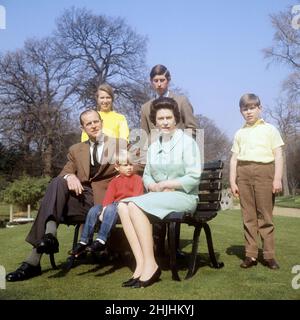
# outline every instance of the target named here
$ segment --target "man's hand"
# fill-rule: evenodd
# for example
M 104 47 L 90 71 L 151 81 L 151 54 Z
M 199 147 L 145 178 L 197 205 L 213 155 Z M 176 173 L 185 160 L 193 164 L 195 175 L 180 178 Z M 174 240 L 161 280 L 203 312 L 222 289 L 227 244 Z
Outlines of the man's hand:
M 239 191 L 238 187 L 236 183 L 231 183 L 231 191 L 234 197 L 238 198 L 239 196 Z
M 82 193 L 84 189 L 80 181 L 75 174 L 69 174 L 66 179 L 69 191 L 70 190 L 75 192 L 77 196 L 81 194 L 83 194 Z
M 273 194 L 278 193 L 282 191 L 282 184 L 281 180 L 278 180 L 274 179 L 273 183 L 273 187 L 272 192 L 275 193 Z

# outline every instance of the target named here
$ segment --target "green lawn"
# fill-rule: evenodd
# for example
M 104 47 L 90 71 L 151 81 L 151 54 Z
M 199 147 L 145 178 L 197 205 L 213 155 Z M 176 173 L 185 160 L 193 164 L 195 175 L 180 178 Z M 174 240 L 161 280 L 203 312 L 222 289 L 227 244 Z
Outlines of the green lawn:
M 292 208 L 299 208 L 300 210 L 300 196 L 284 196 L 280 197 L 277 197 L 275 201 L 276 206 Z
M 217 270 L 209 267 L 207 263 L 207 250 L 202 233 L 200 243 L 199 266 L 195 275 L 192 279 L 179 282 L 172 281 L 170 270 L 164 266 L 161 281 L 146 289 L 131 289 L 121 287 L 122 282 L 131 276 L 129 260 L 125 259 L 99 264 L 93 264 L 90 259 L 72 269 L 66 275 L 60 271 L 51 269 L 48 257 L 44 256 L 42 260 L 43 276 L 17 283 L 6 283 L 6 290 L 0 290 L 0 299 L 79 299 L 116 300 L 120 299 L 131 300 L 151 300 L 170 299 L 174 300 L 233 299 L 243 300 L 248 299 L 291 299 L 295 300 L 300 299 L 300 290 L 293 289 L 291 285 L 292 280 L 296 275 L 291 273 L 293 265 L 300 265 L 299 244 L 300 218 L 275 217 L 277 258 L 281 268 L 275 271 L 268 269 L 260 263 L 255 267 L 245 270 L 238 267 L 243 256 L 243 237 L 240 213 L 238 210 L 222 212 L 210 223 L 213 235 L 215 249 L 220 261 L 225 262 L 225 267 Z M 11 228 L 0 229 L 0 241 L 1 245 L 0 258 L 0 265 L 4 266 L 7 272 L 14 270 L 27 255 L 30 250 L 30 245 L 25 243 L 24 239 L 31 225 L 22 225 Z M 58 235 L 60 242 L 60 252 L 56 256 L 57 265 L 64 262 L 71 244 L 73 232 L 73 227 L 60 226 Z M 184 251 L 190 250 L 191 228 L 183 225 L 181 238 Z M 186 271 L 185 265 L 179 273 L 183 277 Z

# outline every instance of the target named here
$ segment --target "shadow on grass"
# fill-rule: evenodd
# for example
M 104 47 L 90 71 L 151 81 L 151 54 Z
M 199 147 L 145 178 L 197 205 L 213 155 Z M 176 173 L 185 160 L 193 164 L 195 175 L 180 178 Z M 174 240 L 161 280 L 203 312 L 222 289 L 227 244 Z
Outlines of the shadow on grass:
M 226 249 L 226 254 L 229 255 L 233 255 L 237 256 L 240 260 L 244 260 L 245 256 L 245 247 L 241 245 L 232 245 Z M 263 251 L 264 250 L 260 249 L 258 251 L 258 256 L 257 260 L 261 263 L 263 264 L 264 262 L 263 255 Z
M 127 267 L 133 270 L 133 263 L 132 258 L 127 255 L 123 255 L 116 253 L 106 254 L 108 253 L 102 253 L 100 254 L 88 254 L 75 259 L 70 268 L 68 260 L 62 263 L 58 266 L 59 270 L 56 274 L 49 276 L 49 278 L 60 278 L 65 276 L 70 270 L 75 268 L 80 265 L 93 265 L 92 268 L 84 272 L 77 274 L 79 275 L 83 275 L 96 272 L 108 266 L 113 266 L 108 270 L 96 276 L 102 276 L 113 273 L 113 272 L 124 267 Z
M 109 254 L 105 253 L 91 255 L 91 254 L 86 255 L 75 259 L 71 267 L 69 265 L 69 260 L 58 265 L 59 270 L 48 278 L 61 278 L 66 276 L 70 270 L 75 268 L 80 265 L 91 265 L 91 268 L 77 275 L 82 276 L 86 274 L 95 273 L 95 277 L 100 277 L 105 276 L 125 267 L 129 268 L 132 271 L 134 271 L 135 262 L 132 254 L 128 252 L 125 254 L 117 252 L 114 252 Z M 181 254 L 177 256 L 177 267 L 179 271 L 188 271 L 189 264 L 191 259 L 191 248 L 187 250 L 184 249 L 192 244 L 192 240 L 182 239 L 180 242 L 180 248 L 182 248 Z M 195 274 L 197 273 L 198 269 L 206 266 L 213 267 L 210 258 L 209 253 L 203 253 L 207 248 L 206 242 L 202 244 L 199 244 L 197 257 L 196 260 Z M 156 256 L 157 262 L 162 270 L 171 272 L 168 252 L 166 249 L 166 254 L 160 256 Z M 219 260 L 220 254 L 215 252 L 216 259 Z M 101 272 L 100 270 L 105 268 L 105 270 Z M 238 251 L 243 249 L 242 246 Z M 234 247 L 232 252 L 235 252 Z M 110 266 L 110 269 L 106 268 Z M 50 269 L 46 271 L 52 270 Z
M 234 255 L 238 257 L 239 259 L 243 260 L 245 256 L 245 247 L 241 245 L 232 245 L 226 249 L 226 254 L 229 255 Z
M 189 266 L 192 256 L 191 252 L 192 250 L 191 246 L 187 251 L 185 248 L 192 245 L 192 240 L 185 239 L 181 239 L 180 242 L 180 248 L 184 249 L 181 251 L 184 255 L 177 256 L 177 266 L 179 271 L 188 271 Z M 214 268 L 209 255 L 206 241 L 204 242 L 199 242 L 198 249 L 198 253 L 196 259 L 195 270 L 194 275 L 197 273 L 200 268 L 208 266 L 212 268 Z M 215 256 L 218 263 L 222 263 L 219 261 L 220 253 L 214 251 Z M 168 261 L 168 268 L 169 266 L 169 259 Z

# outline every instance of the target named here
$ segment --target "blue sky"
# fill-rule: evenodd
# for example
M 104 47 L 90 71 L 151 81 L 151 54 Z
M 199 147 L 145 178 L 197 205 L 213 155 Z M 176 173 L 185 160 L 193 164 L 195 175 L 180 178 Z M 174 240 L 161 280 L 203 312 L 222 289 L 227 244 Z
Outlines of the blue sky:
M 153 0 L 149 1 L 139 0 L 29 0 L 25 1 L 17 0 L 0 0 L 0 4 L 6 8 L 6 29 L 0 29 L 0 51 L 14 50 L 23 46 L 24 39 L 35 37 L 42 37 L 48 35 L 55 28 L 55 20 L 65 8 L 76 7 L 85 7 L 92 10 L 96 14 L 102 14 L 115 17 L 119 16 L 125 18 L 127 23 L 140 34 L 148 37 L 148 43 L 147 64 L 150 68 L 154 65 L 160 63 L 166 65 L 170 70 L 173 84 L 181 88 L 187 93 L 196 113 L 201 113 L 215 121 L 219 128 L 232 138 L 234 133 L 243 123 L 238 106 L 238 102 L 241 95 L 247 92 L 253 92 L 259 95 L 264 106 L 271 106 L 280 94 L 282 82 L 290 70 L 280 65 L 271 65 L 268 69 L 262 53 L 262 49 L 271 45 L 274 32 L 268 15 L 283 11 L 290 5 L 298 4 L 299 1 L 280 0 L 217 0 L 213 1 L 193 0 Z

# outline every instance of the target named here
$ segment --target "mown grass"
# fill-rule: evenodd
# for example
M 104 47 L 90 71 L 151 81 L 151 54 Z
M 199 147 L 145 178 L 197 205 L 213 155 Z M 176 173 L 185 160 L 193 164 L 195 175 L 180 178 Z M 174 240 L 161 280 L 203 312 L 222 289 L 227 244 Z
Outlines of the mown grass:
M 276 206 L 291 208 L 299 208 L 300 210 L 300 196 L 281 196 L 283 197 L 278 197 L 275 202 Z
M 67 273 L 52 269 L 47 256 L 43 257 L 42 261 L 43 275 L 29 280 L 15 283 L 6 283 L 6 290 L 0 290 L 0 299 L 24 299 L 43 300 L 54 299 L 65 300 L 69 299 L 82 300 L 88 299 L 95 300 L 163 300 L 167 299 L 178 300 L 209 300 L 226 299 L 249 300 L 274 299 L 282 300 L 290 299 L 295 300 L 300 299 L 300 289 L 296 290 L 292 288 L 291 282 L 295 274 L 291 274 L 292 266 L 300 265 L 299 244 L 300 219 L 275 216 L 277 258 L 281 268 L 275 271 L 268 269 L 260 263 L 255 267 L 245 270 L 238 267 L 243 256 L 243 236 L 240 210 L 222 211 L 210 224 L 212 230 L 215 249 L 219 260 L 225 262 L 225 267 L 221 269 L 213 269 L 207 264 L 208 258 L 206 244 L 202 233 L 200 241 L 198 266 L 197 271 L 192 279 L 178 282 L 172 280 L 170 271 L 166 265 L 166 260 L 161 260 L 163 270 L 161 281 L 146 289 L 130 289 L 121 287 L 122 282 L 131 276 L 131 260 L 125 258 L 96 264 L 90 259 L 85 260 Z M 0 241 L 1 245 L 0 258 L 0 265 L 4 266 L 7 272 L 14 270 L 23 260 L 31 250 L 31 246 L 25 243 L 24 239 L 31 225 L 22 225 L 11 228 L 0 229 Z M 73 233 L 73 227 L 60 226 L 58 236 L 60 243 L 60 251 L 56 256 L 57 265 L 64 263 L 71 244 Z M 192 227 L 182 226 L 181 243 L 185 252 L 191 249 Z M 183 264 L 179 274 L 184 277 L 187 265 Z

